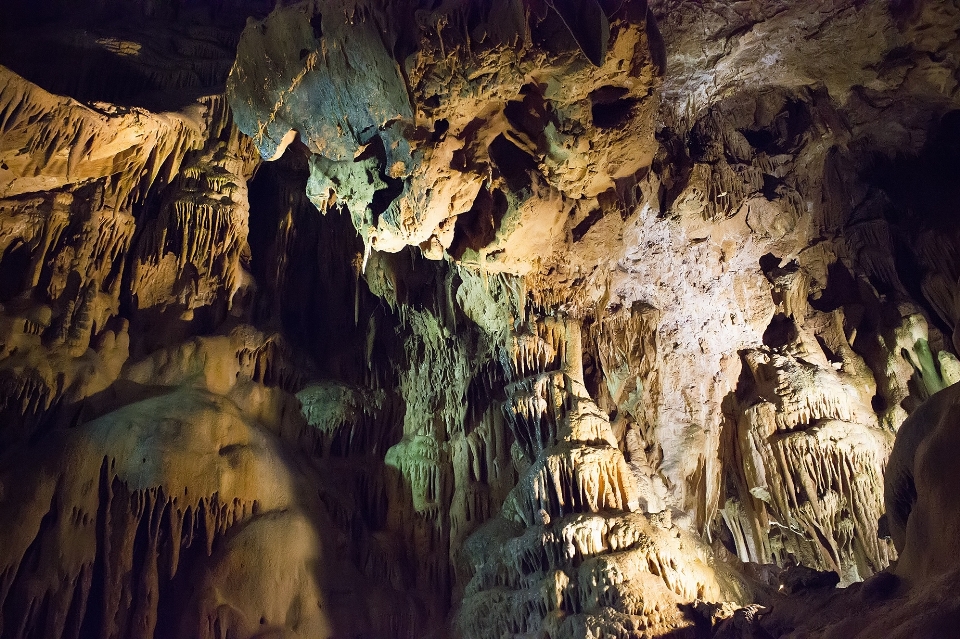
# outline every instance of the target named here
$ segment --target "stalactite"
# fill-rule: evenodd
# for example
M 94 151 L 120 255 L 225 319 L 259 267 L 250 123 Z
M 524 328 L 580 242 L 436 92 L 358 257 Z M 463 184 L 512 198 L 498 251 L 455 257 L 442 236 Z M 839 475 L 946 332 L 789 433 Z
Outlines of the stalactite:
M 903 289 L 903 285 L 900 280 L 893 259 L 892 241 L 890 226 L 885 220 L 876 220 L 857 224 L 847 229 L 845 238 L 864 273 L 882 283 L 899 291 Z
M 92 630 L 108 637 L 135 636 L 153 637 L 159 601 L 167 590 L 166 581 L 177 574 L 180 553 L 190 550 L 198 540 L 207 556 L 212 553 L 214 544 L 232 528 L 258 512 L 258 502 L 234 498 L 228 503 L 221 502 L 217 493 L 191 503 L 183 496 L 171 496 L 161 487 L 143 490 L 132 489 L 116 476 L 115 462 L 105 459 L 101 468 L 99 495 L 90 505 L 92 511 L 76 510 L 78 534 L 97 535 L 88 545 L 83 537 L 74 538 L 69 545 L 84 552 L 98 552 L 102 565 L 101 581 L 94 582 L 94 558 L 82 559 L 75 566 L 76 574 L 67 574 L 47 591 L 21 587 L 32 578 L 38 578 L 37 587 L 43 588 L 42 573 L 36 573 L 44 565 L 24 555 L 20 564 L 7 565 L 2 573 L 10 576 L 7 585 L 0 589 L 0 608 L 7 614 L 2 618 L 5 636 L 27 637 L 40 630 L 59 636 L 77 636 L 80 621 L 86 617 L 102 619 L 103 626 Z M 40 529 L 35 543 L 56 543 L 56 529 Z M 93 592 L 97 592 L 105 608 L 101 615 L 86 608 Z M 32 601 L 10 602 L 7 597 L 23 597 L 28 590 L 32 592 Z M 96 520 L 104 523 L 94 531 Z M 169 528 L 161 527 L 164 521 L 169 522 Z M 52 508 L 65 507 L 54 502 Z
M 848 582 L 881 571 L 893 558 L 892 548 L 871 533 L 884 508 L 879 497 L 884 465 L 891 443 L 889 434 L 876 427 L 872 414 L 836 373 L 778 355 L 757 353 L 746 357 L 761 388 L 775 388 L 768 398 L 746 409 L 738 422 L 736 444 L 743 474 L 740 504 L 728 502 L 722 515 L 733 533 L 740 558 L 761 563 L 790 561 L 791 557 L 825 570 L 836 570 Z M 768 542 L 769 528 L 775 527 L 780 533 Z

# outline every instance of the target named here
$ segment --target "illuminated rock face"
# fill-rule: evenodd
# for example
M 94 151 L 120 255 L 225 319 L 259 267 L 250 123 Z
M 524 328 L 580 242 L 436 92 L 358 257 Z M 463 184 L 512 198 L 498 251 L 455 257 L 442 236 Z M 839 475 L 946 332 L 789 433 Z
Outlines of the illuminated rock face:
M 657 72 L 647 33 L 645 2 L 556 4 L 515 0 L 488 3 L 364 2 L 299 3 L 278 11 L 244 32 L 227 91 L 241 130 L 253 137 L 265 159 L 275 157 L 296 137 L 313 153 L 308 195 L 321 210 L 345 204 L 368 251 L 396 252 L 407 246 L 419 246 L 428 257 L 439 260 L 445 253 L 490 270 L 527 272 L 563 238 L 564 219 L 580 210 L 584 216 L 649 165 L 656 145 L 652 144 Z
M 201 2 L 10 0 L 0 16 L 0 637 L 562 637 L 751 636 L 925 636 L 951 619 L 923 616 L 955 573 L 952 495 L 960 286 L 958 10 L 949 3 L 815 2 L 810 4 L 592 0 Z
M 682 613 L 679 604 L 701 599 L 712 601 L 743 600 L 747 595 L 741 583 L 716 568 L 709 548 L 694 535 L 672 524 L 669 510 L 648 518 L 641 510 L 636 482 L 618 447 L 608 419 L 588 397 L 582 384 L 567 373 L 544 373 L 517 383 L 524 390 L 511 392 L 506 411 L 516 441 L 515 447 L 526 468 L 505 501 L 499 517 L 488 522 L 471 537 L 465 548 L 474 568 L 456 623 L 462 635 L 471 637 L 522 636 L 544 631 L 561 636 L 576 635 L 585 629 L 606 636 L 625 637 L 693 630 L 694 623 Z

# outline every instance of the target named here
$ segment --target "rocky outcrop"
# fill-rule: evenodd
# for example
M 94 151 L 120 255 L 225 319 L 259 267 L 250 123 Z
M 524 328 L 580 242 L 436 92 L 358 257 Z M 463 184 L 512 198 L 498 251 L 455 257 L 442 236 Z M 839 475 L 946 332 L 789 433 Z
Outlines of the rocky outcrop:
M 227 90 L 240 128 L 255 139 L 264 158 L 277 157 L 294 138 L 303 142 L 313 154 L 308 194 L 324 210 L 336 203 L 347 207 L 368 253 L 372 250 L 395 252 L 407 246 L 419 246 L 426 256 L 439 260 L 445 253 L 492 271 L 527 272 L 539 253 L 551 251 L 569 215 L 601 206 L 598 198 L 649 165 L 653 152 L 651 137 L 657 69 L 645 29 L 646 7 L 641 1 L 608 8 L 589 2 L 567 6 L 512 0 L 485 5 L 452 2 L 437 8 L 418 2 L 297 4 L 275 12 L 258 26 L 245 30 Z
M 259 0 L 12 2 L 0 12 L 0 637 L 305 637 L 860 636 L 929 634 L 952 619 L 952 603 L 936 594 L 953 576 L 949 483 L 958 340 L 960 114 L 956 7 L 947 2 L 692 3 L 685 0 L 308 1 L 265 3 Z

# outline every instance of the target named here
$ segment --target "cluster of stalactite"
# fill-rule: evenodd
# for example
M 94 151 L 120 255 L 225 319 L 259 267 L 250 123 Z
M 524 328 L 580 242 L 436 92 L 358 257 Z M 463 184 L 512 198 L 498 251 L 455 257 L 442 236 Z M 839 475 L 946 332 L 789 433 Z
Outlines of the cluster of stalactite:
M 8 421 L 16 425 L 35 420 L 44 411 L 58 404 L 72 404 L 105 388 L 118 374 L 128 350 L 128 321 L 118 316 L 127 291 L 123 288 L 135 236 L 137 213 L 148 193 L 156 193 L 174 180 L 185 159 L 208 145 L 208 137 L 231 139 L 235 147 L 242 145 L 220 98 L 199 102 L 194 118 L 158 116 L 142 110 L 98 109 L 50 94 L 3 68 L 3 87 L 0 91 L 3 133 L 0 148 L 5 170 L 0 187 L 0 209 L 3 213 L 0 246 L 2 321 L 4 405 Z M 15 437 L 12 427 L 2 437 Z
M 731 544 L 742 561 L 788 565 L 795 563 L 839 573 L 844 584 L 858 581 L 886 568 L 897 555 L 889 537 L 878 537 L 878 522 L 884 512 L 882 493 L 884 471 L 896 431 L 912 401 L 927 397 L 955 381 L 956 358 L 944 349 L 934 358 L 929 343 L 932 331 L 919 313 L 888 313 L 888 325 L 862 323 L 859 333 L 841 308 L 831 308 L 822 302 L 835 295 L 828 286 L 843 287 L 847 272 L 837 265 L 830 270 L 826 287 L 815 300 L 810 291 L 814 266 L 771 263 L 767 272 L 777 310 L 765 335 L 765 345 L 741 353 L 748 375 L 732 410 L 725 446 L 731 463 L 729 495 L 720 513 L 731 536 Z M 859 295 L 843 301 L 881 305 L 872 289 L 861 285 Z
M 165 494 L 163 487 L 131 491 L 115 474 L 114 464 L 105 460 L 98 488 L 92 492 L 100 498 L 91 512 L 74 503 L 72 513 L 49 512 L 48 517 L 70 516 L 71 537 L 57 537 L 56 529 L 46 528 L 18 562 L 6 563 L 0 583 L 0 605 L 4 609 L 2 632 L 4 636 L 25 637 L 35 636 L 82 637 L 92 633 L 107 637 L 153 637 L 157 631 L 168 632 L 175 615 L 159 609 L 162 596 L 181 569 L 181 557 L 199 553 L 209 556 L 213 552 L 214 542 L 224 536 L 227 530 L 258 514 L 260 505 L 237 498 L 224 504 L 217 493 L 191 502 L 189 497 Z M 43 554 L 62 542 L 84 549 L 83 557 L 71 557 L 73 573 L 51 583 Z M 87 605 L 92 601 L 102 601 L 102 611 Z
M 210 144 L 202 156 L 192 159 L 169 188 L 169 199 L 165 198 L 158 216 L 147 226 L 141 239 L 140 258 L 134 264 L 132 290 L 139 309 L 178 304 L 188 311 L 226 299 L 228 307 L 232 306 L 235 297 L 251 284 L 251 278 L 241 264 L 241 257 L 248 257 L 247 236 L 248 202 L 245 177 L 252 172 L 256 156 L 247 138 L 234 129 L 225 128 L 225 139 Z

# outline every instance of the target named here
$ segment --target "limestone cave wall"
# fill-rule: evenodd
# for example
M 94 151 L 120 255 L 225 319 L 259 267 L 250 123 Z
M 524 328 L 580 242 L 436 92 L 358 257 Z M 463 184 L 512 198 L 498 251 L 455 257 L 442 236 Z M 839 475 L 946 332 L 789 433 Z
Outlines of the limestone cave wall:
M 960 6 L 946 0 L 774 2 L 659 0 L 196 0 L 12 0 L 0 6 L 0 639 L 71 637 L 624 637 L 916 636 L 949 628 L 956 604 L 933 585 L 956 578 L 951 464 L 960 360 Z

